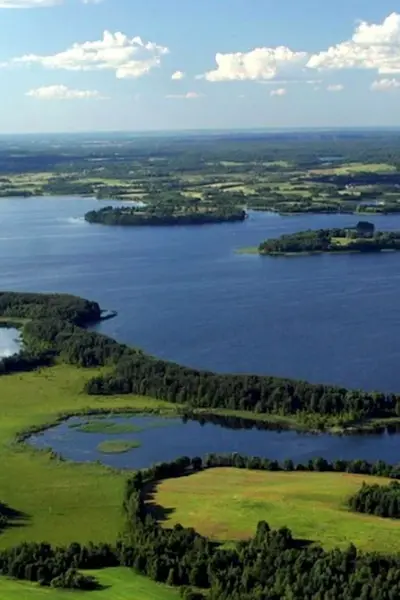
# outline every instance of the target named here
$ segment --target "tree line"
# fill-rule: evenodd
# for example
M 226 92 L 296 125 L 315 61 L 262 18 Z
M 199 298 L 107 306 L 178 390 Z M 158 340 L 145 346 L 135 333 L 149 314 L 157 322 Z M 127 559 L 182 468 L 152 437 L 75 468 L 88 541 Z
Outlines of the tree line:
M 365 513 L 387 518 L 400 518 L 400 485 L 396 480 L 388 485 L 384 486 L 376 484 L 370 485 L 364 482 L 360 490 L 350 498 L 349 503 L 350 508 L 357 512 Z
M 286 415 L 299 415 L 315 413 L 328 416 L 341 416 L 347 420 L 360 418 L 400 414 L 400 398 L 395 395 L 347 389 L 335 386 L 311 384 L 306 382 L 268 376 L 221 374 L 184 367 L 174 363 L 155 359 L 145 354 L 137 354 L 127 357 L 118 362 L 113 373 L 109 373 L 92 378 L 86 385 L 86 393 L 93 395 L 109 395 L 134 394 L 145 395 L 197 408 L 227 409 L 253 412 L 261 414 L 270 413 Z

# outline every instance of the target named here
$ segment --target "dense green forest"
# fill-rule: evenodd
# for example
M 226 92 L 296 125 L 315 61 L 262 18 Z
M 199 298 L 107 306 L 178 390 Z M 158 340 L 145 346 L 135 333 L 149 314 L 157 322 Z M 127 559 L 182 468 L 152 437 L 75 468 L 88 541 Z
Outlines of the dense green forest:
M 114 207 L 108 206 L 97 211 L 90 211 L 85 214 L 85 220 L 91 223 L 97 223 L 107 225 L 138 226 L 143 225 L 159 226 L 166 225 L 194 225 L 241 221 L 245 219 L 246 215 L 245 211 L 237 208 L 228 206 L 224 208 L 210 208 L 201 211 L 191 208 L 184 210 L 162 205 L 154 208 L 118 207 Z
M 351 509 L 357 512 L 372 514 L 380 517 L 393 518 L 400 518 L 400 483 L 394 482 L 388 486 L 370 485 L 364 483 L 362 487 L 349 501 L 349 505 Z
M 352 252 L 380 252 L 384 250 L 400 250 L 400 232 L 376 232 L 372 235 L 367 237 L 358 234 L 354 229 L 350 228 L 340 228 L 313 230 L 302 231 L 291 234 L 285 234 L 278 238 L 270 239 L 263 241 L 259 246 L 258 250 L 260 254 L 271 255 L 323 252 L 335 253 Z

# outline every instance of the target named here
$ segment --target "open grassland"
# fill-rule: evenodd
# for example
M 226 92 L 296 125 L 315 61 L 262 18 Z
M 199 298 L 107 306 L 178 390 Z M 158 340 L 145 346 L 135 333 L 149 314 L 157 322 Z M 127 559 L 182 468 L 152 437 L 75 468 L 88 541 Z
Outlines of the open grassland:
M 0 377 L 0 501 L 22 514 L 20 519 L 0 535 L 0 546 L 4 547 L 27 541 L 47 541 L 54 544 L 66 544 L 73 541 L 86 542 L 114 541 L 122 523 L 121 505 L 123 494 L 125 475 L 95 464 L 75 464 L 52 459 L 48 453 L 22 448 L 14 442 L 16 434 L 32 426 L 39 426 L 52 422 L 62 413 L 70 413 L 93 409 L 127 409 L 138 410 L 166 408 L 168 404 L 134 396 L 121 398 L 93 397 L 86 396 L 82 391 L 85 381 L 97 372 L 63 365 L 34 372 Z
M 177 591 L 164 585 L 158 584 L 125 568 L 115 568 L 99 571 L 90 571 L 84 572 L 95 576 L 103 589 L 89 593 L 85 592 L 58 590 L 43 588 L 33 584 L 0 578 L 0 599 L 5 600 L 81 600 L 89 596 L 91 600 L 176 600 L 180 597 Z
M 341 473 L 285 472 L 265 472 L 241 470 L 232 468 L 216 468 L 186 477 L 164 480 L 158 485 L 152 502 L 156 504 L 158 514 L 162 515 L 165 510 L 168 525 L 180 523 L 185 526 L 192 526 L 201 533 L 215 540 L 228 541 L 247 538 L 254 534 L 258 521 L 266 520 L 272 528 L 287 526 L 298 539 L 320 542 L 325 548 L 346 547 L 352 541 L 359 549 L 393 552 L 400 551 L 400 521 L 379 518 L 374 516 L 349 512 L 347 508 L 347 499 L 361 487 L 363 481 L 382 484 L 390 481 L 382 478 Z

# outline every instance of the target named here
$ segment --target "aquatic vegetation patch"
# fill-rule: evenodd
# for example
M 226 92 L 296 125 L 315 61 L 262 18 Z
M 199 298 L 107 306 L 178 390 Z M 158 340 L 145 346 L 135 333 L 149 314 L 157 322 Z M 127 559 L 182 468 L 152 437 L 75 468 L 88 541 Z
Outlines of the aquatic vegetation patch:
M 140 442 L 136 440 L 107 440 L 102 442 L 97 446 L 97 450 L 102 453 L 107 454 L 116 454 L 125 453 L 135 448 L 140 447 Z

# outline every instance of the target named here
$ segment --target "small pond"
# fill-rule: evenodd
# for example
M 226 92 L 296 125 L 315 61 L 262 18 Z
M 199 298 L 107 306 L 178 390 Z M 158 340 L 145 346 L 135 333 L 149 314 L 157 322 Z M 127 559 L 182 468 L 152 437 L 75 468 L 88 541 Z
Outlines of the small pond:
M 245 422 L 212 418 L 213 422 L 188 419 L 153 416 L 117 416 L 113 415 L 102 418 L 71 418 L 41 433 L 30 437 L 27 442 L 38 448 L 51 448 L 65 458 L 79 462 L 98 461 L 115 468 L 145 468 L 157 462 L 170 461 L 184 455 L 191 456 L 202 456 L 208 453 L 237 453 L 266 457 L 282 461 L 288 457 L 297 462 L 306 462 L 311 458 L 322 456 L 328 460 L 341 459 L 364 459 L 372 462 L 381 459 L 389 463 L 400 462 L 400 439 L 399 434 L 386 432 L 377 434 L 342 436 L 327 434 L 316 434 L 260 429 Z M 110 440 L 116 447 L 116 442 L 126 443 L 127 452 L 105 453 L 98 449 L 108 447 Z
M 21 348 L 20 333 L 16 328 L 6 327 L 0 327 L 0 359 L 15 354 L 19 353 Z

